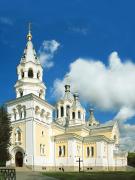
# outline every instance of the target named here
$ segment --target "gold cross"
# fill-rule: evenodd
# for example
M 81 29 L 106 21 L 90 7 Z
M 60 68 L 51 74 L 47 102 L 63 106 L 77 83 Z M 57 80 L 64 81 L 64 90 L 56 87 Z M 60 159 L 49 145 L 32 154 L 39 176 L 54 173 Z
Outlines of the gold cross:
M 31 31 L 31 22 L 29 22 L 28 27 L 30 33 Z

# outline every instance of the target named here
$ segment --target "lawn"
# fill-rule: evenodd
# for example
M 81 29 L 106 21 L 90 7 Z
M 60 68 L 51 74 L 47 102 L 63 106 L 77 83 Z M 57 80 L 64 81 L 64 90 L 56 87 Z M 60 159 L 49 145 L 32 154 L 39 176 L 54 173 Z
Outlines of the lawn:
M 0 180 L 3 180 L 4 179 L 1 173 L 0 174 Z
M 80 172 L 82 173 L 74 172 L 48 172 L 42 174 L 46 176 L 54 177 L 60 180 L 135 180 L 135 171 L 131 171 L 133 172 L 84 172 L 86 173 Z

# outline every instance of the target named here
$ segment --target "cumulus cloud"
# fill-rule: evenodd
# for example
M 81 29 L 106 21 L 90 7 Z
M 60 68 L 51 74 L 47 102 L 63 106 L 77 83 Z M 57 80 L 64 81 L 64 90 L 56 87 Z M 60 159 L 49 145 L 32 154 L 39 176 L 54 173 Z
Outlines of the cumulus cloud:
M 119 113 L 113 118 L 121 121 L 120 125 L 123 129 L 122 130 L 123 138 L 127 137 L 123 135 L 129 130 L 130 132 L 132 128 L 135 133 L 135 127 L 131 125 L 131 126 L 123 123 L 127 121 L 126 120 L 134 116 L 135 116 L 135 64 L 128 60 L 122 61 L 119 56 L 117 52 L 112 52 L 108 59 L 108 65 L 106 65 L 100 60 L 89 59 L 77 58 L 74 62 L 70 64 L 70 68 L 68 73 L 70 80 L 71 88 L 73 92 L 78 91 L 82 99 L 87 102 L 105 111 L 110 111 L 114 110 Z M 62 80 L 58 79 L 54 82 L 54 95 L 59 98 L 63 93 L 63 87 L 65 83 L 66 79 L 64 77 Z M 128 135 L 129 140 L 127 141 L 131 142 L 131 141 L 135 143 L 134 139 Z
M 55 54 L 58 49 L 60 45 L 60 43 L 55 40 L 51 40 L 49 41 L 43 41 L 43 42 L 40 48 L 38 54 L 39 52 L 39 55 L 40 61 L 43 66 L 43 67 L 47 68 L 51 68 L 54 64 L 54 62 L 52 60 L 54 56 L 54 52 Z
M 121 148 L 124 150 L 131 151 L 135 151 L 135 125 L 120 123 L 120 129 L 121 139 L 120 137 L 121 144 Z
M 13 25 L 13 21 L 9 18 L 5 17 L 0 17 L 0 23 L 8 25 Z

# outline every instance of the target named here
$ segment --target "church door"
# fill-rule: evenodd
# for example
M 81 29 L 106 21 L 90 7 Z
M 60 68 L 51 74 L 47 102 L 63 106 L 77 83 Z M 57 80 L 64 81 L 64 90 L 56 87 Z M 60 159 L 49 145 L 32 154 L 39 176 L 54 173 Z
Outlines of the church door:
M 15 159 L 16 167 L 22 167 L 23 165 L 23 156 L 22 152 L 18 151 L 15 156 Z

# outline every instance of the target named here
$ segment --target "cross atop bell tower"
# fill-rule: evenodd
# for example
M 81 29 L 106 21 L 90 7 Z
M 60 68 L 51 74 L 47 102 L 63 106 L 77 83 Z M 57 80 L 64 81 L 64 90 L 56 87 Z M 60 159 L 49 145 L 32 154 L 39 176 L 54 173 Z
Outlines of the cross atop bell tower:
M 31 23 L 28 24 L 28 29 L 27 40 L 30 41 L 32 40 L 31 27 Z
M 26 49 L 25 47 L 24 52 L 19 65 L 17 67 L 18 80 L 15 85 L 16 92 L 16 96 L 17 98 L 31 93 L 34 94 L 42 99 L 45 99 L 45 95 L 46 87 L 43 82 L 42 80 L 43 74 L 43 69 L 41 65 L 40 61 L 33 46 L 32 39 L 31 27 L 31 23 L 29 23 L 28 29 L 27 40 Z

